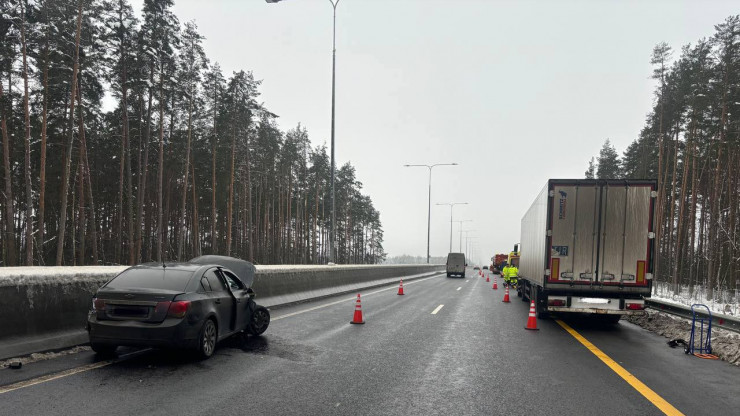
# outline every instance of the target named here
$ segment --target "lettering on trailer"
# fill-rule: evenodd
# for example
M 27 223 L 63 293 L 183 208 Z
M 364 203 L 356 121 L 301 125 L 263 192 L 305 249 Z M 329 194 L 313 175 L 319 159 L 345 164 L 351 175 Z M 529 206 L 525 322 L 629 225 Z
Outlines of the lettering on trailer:
M 551 255 L 554 256 L 560 256 L 567 257 L 568 255 L 568 246 L 552 246 L 552 251 Z
M 560 196 L 559 205 L 559 219 L 564 219 L 566 218 L 567 210 L 567 193 L 561 190 L 562 191 L 559 191 Z

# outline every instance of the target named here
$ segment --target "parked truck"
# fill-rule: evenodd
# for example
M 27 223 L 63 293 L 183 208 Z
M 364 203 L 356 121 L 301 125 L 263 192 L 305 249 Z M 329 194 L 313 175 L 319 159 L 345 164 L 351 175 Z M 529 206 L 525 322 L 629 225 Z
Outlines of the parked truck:
M 650 297 L 656 244 L 654 217 L 657 183 L 652 180 L 567 180 L 551 179 L 546 184 L 522 219 L 518 294 L 524 300 L 534 300 L 538 317 L 544 317 L 550 312 L 574 312 L 598 314 L 606 321 L 615 323 L 624 315 L 644 313 L 644 298 Z
M 493 258 L 492 270 L 494 274 L 500 274 L 500 273 L 503 268 L 507 263 L 508 254 L 496 254 Z

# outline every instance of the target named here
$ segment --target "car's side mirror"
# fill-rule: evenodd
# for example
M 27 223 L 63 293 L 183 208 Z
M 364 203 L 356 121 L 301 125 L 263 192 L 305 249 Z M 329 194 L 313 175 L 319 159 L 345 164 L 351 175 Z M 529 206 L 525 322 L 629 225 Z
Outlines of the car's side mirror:
M 247 291 L 247 293 L 250 299 L 254 299 L 256 295 L 256 293 L 251 289 L 253 288 L 248 288 Z

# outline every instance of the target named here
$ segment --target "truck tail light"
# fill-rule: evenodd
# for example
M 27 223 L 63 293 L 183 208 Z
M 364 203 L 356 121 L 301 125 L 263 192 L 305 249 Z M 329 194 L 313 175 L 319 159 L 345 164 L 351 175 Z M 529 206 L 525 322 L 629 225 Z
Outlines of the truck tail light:
M 645 305 L 641 303 L 627 303 L 626 305 L 626 309 L 633 310 L 641 310 L 645 309 Z
M 168 317 L 179 318 L 183 318 L 186 314 L 190 307 L 191 303 L 190 301 L 174 301 L 170 303 L 168 311 Z
M 548 306 L 552 306 L 561 307 L 566 305 L 566 301 L 562 299 L 549 299 L 548 302 Z

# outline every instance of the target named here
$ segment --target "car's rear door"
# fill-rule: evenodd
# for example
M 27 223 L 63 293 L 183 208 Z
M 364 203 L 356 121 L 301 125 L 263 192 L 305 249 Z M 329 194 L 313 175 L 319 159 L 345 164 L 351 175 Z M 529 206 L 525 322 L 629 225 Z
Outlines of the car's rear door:
M 219 337 L 224 336 L 231 332 L 234 323 L 233 316 L 234 300 L 223 279 L 219 276 L 217 267 L 207 270 L 204 274 L 204 278 L 208 281 L 211 290 L 208 295 L 214 303 L 218 319 L 218 327 Z

